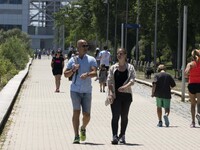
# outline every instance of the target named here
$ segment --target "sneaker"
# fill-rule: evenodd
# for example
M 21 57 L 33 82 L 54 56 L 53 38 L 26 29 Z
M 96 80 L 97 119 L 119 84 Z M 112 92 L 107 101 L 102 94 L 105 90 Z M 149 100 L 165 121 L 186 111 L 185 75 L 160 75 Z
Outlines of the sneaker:
M 80 144 L 80 137 L 78 136 L 76 136 L 73 142 L 73 144 Z
M 123 144 L 126 144 L 125 137 L 125 135 L 124 135 L 120 137 L 119 142 Z
M 196 117 L 198 121 L 199 126 L 200 124 L 200 114 L 198 114 L 200 113 L 196 114 Z
M 169 127 L 169 120 L 167 115 L 165 115 L 163 116 L 165 123 L 166 127 Z
M 80 132 L 80 139 L 81 141 L 85 141 L 86 139 L 86 129 L 81 129 Z
M 113 145 L 117 145 L 118 143 L 118 138 L 116 134 L 115 136 L 114 134 L 113 139 L 111 142 Z
M 192 122 L 190 126 L 191 128 L 195 128 L 195 122 Z
M 158 121 L 160 122 L 156 125 L 159 127 L 162 127 L 162 123 L 163 125 L 162 121 Z

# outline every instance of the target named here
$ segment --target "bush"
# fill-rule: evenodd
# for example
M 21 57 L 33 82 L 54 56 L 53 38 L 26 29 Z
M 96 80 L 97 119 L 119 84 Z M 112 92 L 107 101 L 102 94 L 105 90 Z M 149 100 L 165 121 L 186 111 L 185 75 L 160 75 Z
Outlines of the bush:
M 0 54 L 7 59 L 13 64 L 14 64 L 17 69 L 20 70 L 24 69 L 25 66 L 29 59 L 28 56 L 28 52 L 27 54 L 26 48 L 22 41 L 19 38 L 15 37 L 10 37 L 12 38 L 8 38 L 5 43 L 4 42 L 1 46 L 2 53 Z
M 18 73 L 18 72 L 15 67 L 8 59 L 4 58 L 1 56 L 0 57 L 0 89 L 4 86 L 5 86 L 8 81 L 15 75 Z
M 0 30 L 0 91 L 4 85 L 5 86 L 10 79 L 19 72 L 19 71 L 24 69 L 29 60 L 29 56 L 33 56 L 33 52 L 30 48 L 30 41 L 29 37 L 18 29 L 15 29 L 7 31 Z

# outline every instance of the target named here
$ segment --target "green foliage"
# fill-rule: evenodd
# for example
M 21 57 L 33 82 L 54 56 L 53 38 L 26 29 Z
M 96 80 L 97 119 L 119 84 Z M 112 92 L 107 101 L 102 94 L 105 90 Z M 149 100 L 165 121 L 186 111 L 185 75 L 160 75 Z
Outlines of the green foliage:
M 8 59 L 4 58 L 0 55 L 0 89 L 15 75 L 18 73 L 18 72 L 15 67 Z
M 200 0 L 157 0 L 158 4 L 157 29 L 157 54 L 160 60 L 167 60 L 171 62 L 175 66 L 177 56 L 178 42 L 178 18 L 181 17 L 181 27 L 183 23 L 183 11 L 184 5 L 188 5 L 188 24 L 187 51 L 188 56 L 193 48 L 199 47 L 200 39 L 200 23 L 199 10 Z M 106 39 L 107 23 L 107 12 L 108 4 L 103 0 L 80 0 L 77 2 L 73 2 L 65 7 L 65 8 L 56 14 L 54 15 L 58 25 L 65 25 L 66 31 L 67 40 L 67 44 L 78 39 L 82 38 L 93 41 L 98 38 L 99 43 L 105 43 Z M 128 0 L 128 23 L 136 23 L 137 15 L 139 16 L 139 24 L 142 26 L 139 30 L 139 42 L 140 54 L 139 58 L 143 59 L 152 58 L 153 56 L 155 29 L 155 6 L 156 2 L 155 0 L 141 1 L 138 6 L 138 0 Z M 116 45 L 120 45 L 121 39 L 121 24 L 126 22 L 126 6 L 127 0 L 108 0 L 109 4 L 109 20 L 109 43 L 111 43 L 111 47 L 114 47 L 115 41 L 115 26 L 116 28 Z M 127 29 L 127 50 L 129 54 L 132 54 L 133 47 L 136 45 L 136 29 Z M 182 36 L 180 41 L 182 42 Z M 165 55 L 166 51 L 168 53 Z M 132 55 L 135 57 L 135 54 Z M 181 42 L 180 46 L 182 46 Z M 161 52 L 164 51 L 165 53 Z M 182 33 L 182 27 L 181 30 Z
M 2 55 L 3 57 L 7 58 L 10 62 L 14 64 L 16 68 L 20 70 L 23 69 L 24 69 L 25 66 L 28 61 L 28 52 L 27 54 L 25 43 L 24 45 L 20 38 L 19 40 L 16 36 L 12 37 L 11 37 L 6 40 L 6 42 L 1 45 Z
M 18 29 L 12 29 L 14 30 L 10 30 L 6 31 L 0 30 L 0 89 L 15 75 L 21 70 L 24 69 L 29 60 L 29 56 L 33 56 L 33 52 L 30 48 L 30 41 L 29 37 Z

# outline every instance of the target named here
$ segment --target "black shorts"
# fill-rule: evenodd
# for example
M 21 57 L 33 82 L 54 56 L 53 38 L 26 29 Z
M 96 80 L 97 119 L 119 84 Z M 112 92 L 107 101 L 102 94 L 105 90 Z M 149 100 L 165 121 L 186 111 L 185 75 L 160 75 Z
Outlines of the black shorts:
M 189 84 L 188 85 L 188 89 L 191 94 L 193 94 L 200 93 L 200 83 L 191 83 Z
M 62 70 L 60 69 L 53 69 L 52 71 L 53 75 L 62 75 Z

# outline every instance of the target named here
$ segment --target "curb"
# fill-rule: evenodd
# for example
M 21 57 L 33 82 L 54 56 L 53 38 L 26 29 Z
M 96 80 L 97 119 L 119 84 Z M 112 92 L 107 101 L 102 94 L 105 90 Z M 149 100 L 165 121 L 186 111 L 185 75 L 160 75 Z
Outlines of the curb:
M 26 78 L 26 77 L 28 74 L 30 66 L 32 63 L 33 59 L 31 57 L 28 62 L 25 69 L 21 71 L 10 80 L 9 81 L 0 92 L 0 98 L 1 96 L 0 105 L 0 134 L 1 134 L 8 119 L 13 107 L 18 94 L 21 87 L 21 86 Z
M 138 79 L 135 79 L 136 82 L 147 85 L 147 86 L 152 87 L 152 83 Z M 172 93 L 178 96 L 182 97 L 182 93 L 180 91 L 172 90 L 171 89 L 171 93 Z M 185 97 L 188 98 L 189 98 L 189 94 L 185 93 Z

